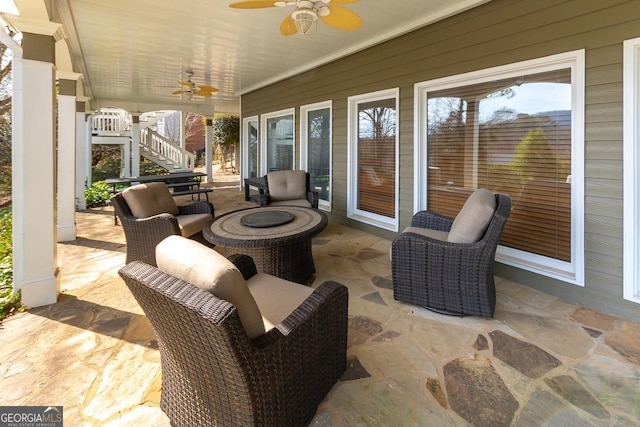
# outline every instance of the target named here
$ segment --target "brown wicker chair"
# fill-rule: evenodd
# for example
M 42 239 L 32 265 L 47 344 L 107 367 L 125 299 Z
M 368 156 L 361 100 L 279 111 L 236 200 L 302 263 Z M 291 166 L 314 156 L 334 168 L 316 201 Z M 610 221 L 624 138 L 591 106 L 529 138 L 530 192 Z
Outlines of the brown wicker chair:
M 336 282 L 324 282 L 287 317 L 268 332 L 253 339 L 248 338 L 235 306 L 197 287 L 141 262 L 134 262 L 122 268 L 119 273 L 139 303 L 152 325 L 158 338 L 162 368 L 161 407 L 174 426 L 301 426 L 310 422 L 325 396 L 345 371 L 346 361 L 348 292 L 346 287 Z M 238 268 L 246 280 L 257 274 L 252 258 L 245 255 L 237 255 L 229 258 Z
M 474 315 L 486 317 L 493 317 L 496 299 L 493 266 L 497 245 L 510 213 L 511 199 L 506 195 L 495 194 L 495 211 L 488 216 L 488 226 L 477 241 L 465 243 L 457 243 L 446 240 L 451 230 L 454 220 L 429 211 L 422 211 L 415 214 L 410 227 L 398 236 L 392 243 L 392 272 L 394 299 L 424 307 L 440 313 L 452 315 Z
M 258 196 L 260 206 L 287 205 L 291 205 L 318 208 L 319 200 L 319 192 L 310 190 L 310 173 L 300 170 L 284 170 L 270 172 L 263 178 L 267 188 L 264 193 Z
M 162 189 L 163 183 L 147 183 L 127 188 L 122 193 L 112 196 L 111 203 L 114 207 L 117 216 L 123 228 L 127 245 L 126 263 L 138 260 L 156 266 L 155 251 L 156 245 L 169 235 L 185 235 L 206 245 L 213 246 L 202 237 L 202 225 L 197 231 L 191 227 L 183 228 L 179 222 L 179 216 L 192 215 L 199 215 L 203 217 L 199 221 L 205 224 L 214 217 L 214 206 L 208 201 L 199 201 L 183 206 L 179 206 L 169 203 L 169 210 L 173 209 L 173 213 L 157 213 L 149 216 L 145 215 L 134 215 L 131 208 L 125 199 L 124 193 L 131 190 L 150 189 L 164 193 L 166 189 L 165 202 L 169 200 L 173 203 L 173 199 L 167 188 Z M 147 200 L 143 200 L 142 204 L 148 206 Z M 209 220 L 204 219 L 204 215 L 210 215 Z M 163 209 L 155 209 L 159 212 Z

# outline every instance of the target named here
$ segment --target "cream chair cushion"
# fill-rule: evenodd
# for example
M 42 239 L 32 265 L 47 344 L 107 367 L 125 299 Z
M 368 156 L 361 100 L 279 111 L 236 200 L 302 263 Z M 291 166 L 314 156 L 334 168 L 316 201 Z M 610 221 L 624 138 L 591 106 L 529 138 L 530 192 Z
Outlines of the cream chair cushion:
M 287 200 L 271 202 L 268 206 L 296 206 L 312 208 L 312 204 L 305 198 L 303 199 Z
M 453 222 L 447 238 L 448 242 L 459 243 L 471 243 L 479 241 L 483 237 L 496 209 L 496 199 L 494 193 L 487 189 L 481 188 L 474 191 L 469 197 Z
M 232 304 L 236 307 L 240 320 L 249 338 L 254 338 L 264 334 L 265 330 L 260 311 L 242 275 L 235 265 L 219 253 L 195 241 L 179 236 L 174 235 L 166 238 L 156 247 L 156 260 L 158 268 L 173 276 L 190 283 Z
M 410 226 L 404 229 L 403 232 L 409 232 L 419 234 L 428 237 L 443 241 L 448 241 L 448 232 L 443 231 Z
M 282 171 L 269 172 L 267 175 L 267 185 L 271 201 L 276 201 L 302 199 L 306 199 L 306 172 L 302 170 L 286 170 Z
M 180 215 L 176 216 L 181 233 L 182 236 L 189 237 L 201 231 L 202 231 L 203 227 L 212 220 L 212 216 L 209 214 L 188 214 L 184 215 Z
M 280 323 L 294 311 L 313 292 L 312 288 L 285 280 L 280 278 L 263 273 L 258 273 L 250 278 L 247 282 L 248 287 L 259 308 L 262 315 L 265 328 L 267 331 Z
M 146 218 L 163 213 L 167 213 L 178 216 L 179 210 L 171 194 L 165 184 L 161 182 L 152 182 L 135 185 L 127 188 L 121 193 L 135 218 Z

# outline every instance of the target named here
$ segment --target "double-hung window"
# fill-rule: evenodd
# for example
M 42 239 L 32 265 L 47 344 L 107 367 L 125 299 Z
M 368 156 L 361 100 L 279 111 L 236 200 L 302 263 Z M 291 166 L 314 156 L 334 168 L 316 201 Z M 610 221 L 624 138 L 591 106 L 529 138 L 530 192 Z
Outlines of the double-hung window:
M 310 173 L 310 188 L 319 192 L 319 209 L 331 211 L 331 181 L 332 133 L 331 129 L 332 115 L 332 101 L 327 101 L 300 107 L 300 167 Z
M 624 111 L 623 137 L 624 155 L 624 233 L 623 246 L 624 250 L 623 267 L 623 295 L 626 300 L 640 303 L 640 162 L 640 37 L 624 41 L 623 105 Z
M 348 150 L 347 213 L 349 218 L 396 232 L 398 228 L 398 170 L 397 166 L 398 158 L 398 89 L 390 89 L 348 98 Z
M 258 152 L 259 154 L 258 123 L 258 116 L 243 118 L 242 137 L 242 151 L 243 177 L 246 178 L 257 177 L 259 173 Z
M 415 201 L 416 210 L 427 209 L 449 216 L 455 216 L 468 196 L 474 189 L 482 187 L 512 196 L 512 211 L 502 236 L 496 259 L 504 263 L 579 285 L 584 282 L 584 187 L 584 51 L 577 51 L 421 83 L 415 85 L 416 113 Z
M 294 169 L 294 108 L 261 115 L 261 122 L 260 126 L 261 130 L 262 152 L 262 168 L 263 174 L 273 171 Z

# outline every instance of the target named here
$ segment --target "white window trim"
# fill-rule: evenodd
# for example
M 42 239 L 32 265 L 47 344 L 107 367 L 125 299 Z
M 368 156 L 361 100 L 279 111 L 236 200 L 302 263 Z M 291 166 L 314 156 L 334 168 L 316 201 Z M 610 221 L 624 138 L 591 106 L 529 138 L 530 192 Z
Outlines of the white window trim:
M 623 167 L 623 197 L 624 201 L 623 214 L 623 296 L 625 300 L 640 303 L 640 269 L 638 261 L 640 257 L 640 221 L 639 217 L 640 213 L 638 191 L 640 191 L 640 151 L 638 147 L 640 143 L 640 124 L 638 119 L 640 115 L 640 49 L 640 37 L 623 41 Z
M 570 68 L 572 76 L 572 160 L 571 171 L 572 175 L 571 198 L 572 227 L 571 258 L 572 262 L 565 262 L 515 249 L 499 246 L 496 255 L 496 261 L 576 285 L 584 287 L 584 121 L 584 89 L 585 85 L 584 68 L 584 49 L 554 55 L 428 81 L 417 83 L 414 87 L 414 178 L 414 212 L 427 209 L 427 156 L 428 148 L 426 122 L 426 102 L 428 92 L 527 74 L 543 72 L 561 68 Z
M 260 137 L 260 131 L 259 119 L 257 115 L 243 118 L 242 123 L 242 144 L 241 148 L 242 154 L 242 178 L 249 178 L 249 169 L 247 166 L 249 163 L 249 136 L 248 129 L 249 123 L 254 122 L 258 125 L 258 137 Z M 260 156 L 261 145 L 260 142 L 260 138 L 258 140 L 258 157 Z M 257 158 L 258 166 L 261 159 Z
M 329 145 L 330 149 L 329 154 L 330 158 L 329 169 L 329 200 L 319 199 L 318 208 L 322 210 L 330 212 L 331 210 L 332 185 L 333 171 L 332 158 L 333 160 L 332 152 L 333 144 L 332 137 L 333 133 L 332 110 L 332 100 L 300 106 L 300 129 L 299 133 L 300 143 L 300 168 L 309 171 L 308 158 L 308 136 L 307 132 L 308 122 L 308 112 L 325 109 L 329 109 L 330 130 L 329 141 Z
M 351 219 L 375 226 L 380 228 L 397 232 L 399 224 L 398 218 L 399 174 L 399 125 L 400 121 L 399 98 L 399 87 L 348 97 L 347 149 L 347 217 Z M 357 153 L 358 129 L 358 117 L 357 108 L 359 103 L 388 99 L 395 98 L 396 121 L 395 148 L 395 197 L 394 218 L 392 218 L 358 209 L 357 204 L 357 193 L 358 157 Z
M 267 147 L 268 143 L 267 138 L 267 134 L 268 130 L 267 125 L 267 120 L 273 118 L 291 115 L 293 119 L 292 129 L 294 129 L 293 141 L 293 150 L 292 157 L 294 164 L 292 165 L 294 170 L 296 167 L 295 163 L 296 153 L 295 146 L 296 148 L 295 129 L 295 108 L 289 108 L 285 109 L 263 114 L 260 117 L 260 127 L 259 131 L 260 137 L 260 165 L 261 171 L 260 175 L 265 176 L 268 172 L 268 156 Z

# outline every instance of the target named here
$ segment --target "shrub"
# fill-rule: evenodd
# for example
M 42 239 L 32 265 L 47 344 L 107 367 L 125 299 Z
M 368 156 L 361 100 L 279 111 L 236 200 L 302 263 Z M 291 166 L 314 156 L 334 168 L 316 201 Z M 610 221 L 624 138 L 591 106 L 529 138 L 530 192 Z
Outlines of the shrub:
M 103 206 L 110 199 L 109 186 L 105 181 L 99 181 L 93 183 L 91 187 L 85 189 L 85 202 L 88 207 Z
M 20 306 L 20 293 L 13 294 L 13 276 L 12 263 L 13 259 L 12 246 L 12 220 L 11 207 L 0 209 L 0 320 L 4 319 L 7 315 Z

